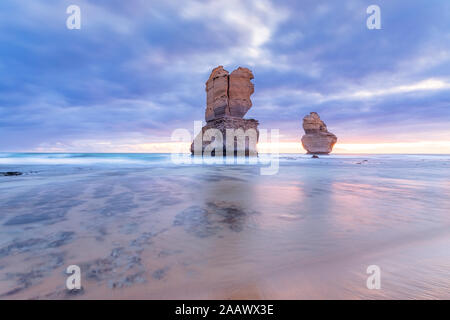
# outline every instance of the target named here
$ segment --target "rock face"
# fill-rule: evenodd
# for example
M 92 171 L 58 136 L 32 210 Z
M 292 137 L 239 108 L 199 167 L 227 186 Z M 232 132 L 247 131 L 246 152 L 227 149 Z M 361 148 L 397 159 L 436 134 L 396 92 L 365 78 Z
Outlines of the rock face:
M 254 86 L 251 81 L 254 77 L 250 69 L 240 67 L 232 72 L 231 74 L 220 65 L 212 70 L 211 74 L 206 83 L 206 104 L 205 119 L 207 123 L 202 129 L 201 135 L 197 136 L 191 146 L 191 153 L 197 155 L 202 155 L 208 151 L 208 145 L 217 138 L 215 132 L 213 140 L 211 137 L 212 129 L 217 129 L 222 135 L 222 140 L 216 140 L 223 145 L 223 155 L 230 154 L 225 152 L 227 139 L 234 129 L 234 153 L 235 155 L 242 151 L 247 156 L 252 155 L 256 155 L 256 145 L 259 134 L 257 127 L 259 121 L 252 119 L 243 119 L 244 115 L 248 112 L 252 105 L 250 97 L 254 91 Z M 241 137 L 243 132 L 246 137 Z M 213 150 L 212 155 L 216 155 Z
M 304 148 L 306 149 L 308 154 L 328 154 L 332 151 L 333 147 L 337 141 L 337 137 L 333 133 L 328 132 L 326 124 L 320 119 L 319 115 L 315 112 L 311 112 L 311 113 L 303 118 L 303 128 L 305 132 L 301 140 Z
M 251 108 L 252 104 L 250 97 L 254 92 L 254 86 L 251 81 L 254 77 L 252 73 L 249 69 L 240 67 L 230 74 L 229 79 L 229 105 L 230 115 L 236 117 L 242 118 L 247 112 Z
M 259 136 L 258 125 L 258 121 L 253 119 L 243 119 L 235 117 L 224 117 L 208 121 L 207 123 L 202 129 L 201 135 L 199 134 L 191 145 L 191 153 L 196 155 L 227 156 L 236 156 L 240 155 L 245 156 L 257 156 L 256 144 Z M 216 135 L 220 132 L 221 137 L 221 141 L 219 141 L 217 150 L 212 150 L 213 146 L 212 142 L 216 139 Z M 232 139 L 231 148 L 227 150 L 227 139 Z
M 228 106 L 229 102 L 228 93 L 229 75 L 228 71 L 224 70 L 222 65 L 214 69 L 206 83 L 207 102 L 207 106 L 205 114 L 205 120 L 208 121 L 227 115 L 229 115 L 229 108 Z

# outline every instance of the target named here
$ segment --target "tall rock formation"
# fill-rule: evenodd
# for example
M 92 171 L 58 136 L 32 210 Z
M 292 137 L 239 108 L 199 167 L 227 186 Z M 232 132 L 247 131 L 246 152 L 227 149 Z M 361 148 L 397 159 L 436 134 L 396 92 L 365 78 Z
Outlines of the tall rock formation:
M 223 155 L 231 155 L 226 152 L 227 140 L 233 139 L 235 142 L 229 141 L 229 145 L 234 145 L 234 150 L 231 154 L 239 155 L 243 153 L 247 156 L 252 155 L 256 155 L 256 144 L 259 136 L 258 125 L 258 121 L 253 119 L 243 119 L 244 116 L 251 107 L 252 103 L 250 97 L 254 91 L 254 86 L 251 81 L 254 77 L 250 69 L 240 67 L 232 72 L 231 74 L 220 65 L 212 70 L 211 74 L 206 83 L 206 104 L 205 119 L 207 123 L 202 129 L 201 135 L 197 136 L 191 146 L 191 153 L 197 155 L 203 155 L 207 151 L 211 151 L 206 147 L 214 140 L 218 143 L 223 145 Z M 216 137 L 217 133 L 210 129 L 216 129 L 222 133 L 222 141 Z M 214 151 L 212 155 L 216 155 Z
M 315 112 L 311 112 L 311 113 L 303 118 L 303 128 L 305 132 L 301 140 L 303 145 L 304 149 L 306 149 L 308 154 L 328 154 L 332 151 L 333 147 L 337 141 L 337 137 L 333 133 L 328 132 L 326 124 L 320 119 L 319 115 Z

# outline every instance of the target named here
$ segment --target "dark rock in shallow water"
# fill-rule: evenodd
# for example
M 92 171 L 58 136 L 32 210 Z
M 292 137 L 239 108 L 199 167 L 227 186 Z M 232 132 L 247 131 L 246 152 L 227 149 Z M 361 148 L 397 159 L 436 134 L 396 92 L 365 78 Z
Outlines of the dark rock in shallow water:
M 70 242 L 71 242 L 75 235 L 75 232 L 59 232 L 59 233 L 55 235 L 54 239 L 46 246 L 49 248 L 54 248 L 62 246 Z
M 18 293 L 27 288 L 24 286 L 22 287 L 17 287 L 11 290 L 6 292 L 7 293 L 0 294 L 0 296 L 1 298 L 13 295 Z
M 40 282 L 54 270 L 61 267 L 64 263 L 64 253 L 52 254 L 46 255 L 44 261 L 33 265 L 30 269 L 24 272 L 11 273 L 7 273 L 5 279 L 8 280 L 15 280 L 16 284 L 16 287 L 9 291 L 5 293 L 0 294 L 0 297 L 5 297 L 14 295 Z
M 145 277 L 144 276 L 144 272 L 138 272 L 138 273 L 125 276 L 119 279 L 109 281 L 108 284 L 111 289 L 127 287 L 131 286 L 137 283 L 145 283 L 146 281 Z
M 122 247 L 117 247 L 119 248 L 114 248 L 111 252 L 110 256 L 114 258 L 116 258 L 120 256 L 124 251 L 124 248 Z
M 134 201 L 134 197 L 133 193 L 129 192 L 123 192 L 125 193 L 118 194 L 113 197 L 109 199 L 107 205 L 100 209 L 99 212 L 101 214 L 108 217 L 113 216 L 120 214 L 125 214 L 130 211 L 139 207 Z
M 145 270 L 140 257 L 141 250 L 128 250 L 124 247 L 117 247 L 113 249 L 108 257 L 100 259 L 80 265 L 87 279 L 102 282 L 107 281 L 108 285 L 111 289 L 128 287 L 138 283 L 143 283 L 146 281 L 145 274 Z
M 85 291 L 83 286 L 82 285 L 80 289 L 70 289 L 72 290 L 66 289 L 66 297 L 68 297 L 80 295 L 84 294 Z
M 164 278 L 166 274 L 169 269 L 169 267 L 165 267 L 160 269 L 159 269 L 155 271 L 152 273 L 152 277 L 155 279 L 160 280 Z
M 45 238 L 31 238 L 24 240 L 14 240 L 9 244 L 3 247 L 0 247 L 0 258 L 13 254 L 19 254 L 27 252 L 39 251 L 47 249 L 60 247 L 69 243 L 74 239 L 75 233 L 73 232 L 64 231 L 49 235 Z
M 86 270 L 83 272 L 86 274 L 86 278 L 92 280 L 100 281 L 103 280 L 111 274 L 114 268 L 113 261 L 114 260 L 110 259 L 106 258 L 107 259 L 98 259 L 93 262 L 94 263 L 85 264 L 80 266 L 82 270 Z
M 0 172 L 0 175 L 7 176 L 19 176 L 23 174 L 22 172 Z
M 31 214 L 24 214 L 15 217 L 11 219 L 4 223 L 5 226 L 12 225 L 30 224 L 31 223 L 40 222 L 50 220 L 52 220 L 52 216 L 48 214 L 37 214 L 39 215 Z
M 218 201 L 216 202 L 207 202 L 204 207 L 194 206 L 189 207 L 177 214 L 173 222 L 173 226 L 183 226 L 186 232 L 190 233 L 200 238 L 203 238 L 216 235 L 225 227 L 234 232 L 241 232 L 245 223 L 245 220 L 250 216 L 257 213 L 256 211 L 248 210 L 236 204 Z
M 180 249 L 173 250 L 169 250 L 163 249 L 165 250 L 161 250 L 158 254 L 158 257 L 166 257 L 181 253 L 184 251 Z M 0 269 L 1 271 L 1 267 Z
M 4 247 L 0 248 L 0 258 L 7 256 L 14 253 L 21 253 L 30 251 L 36 248 L 40 249 L 44 247 L 46 243 L 47 242 L 43 239 L 35 238 L 31 238 L 26 240 L 20 241 L 15 241 L 8 245 Z
M 208 217 L 208 211 L 202 207 L 196 206 L 192 206 L 187 208 L 178 214 L 175 218 L 173 222 L 173 226 L 183 226 L 185 230 L 189 233 L 196 235 L 198 237 L 203 238 L 211 236 L 216 234 L 220 230 L 219 226 L 213 224 Z
M 34 206 L 33 213 L 20 214 L 11 218 L 4 223 L 5 226 L 12 225 L 17 225 L 38 223 L 47 225 L 56 223 L 61 221 L 65 219 L 65 215 L 67 214 L 69 210 L 83 203 L 83 201 L 78 200 L 66 199 L 62 199 L 60 198 L 49 202 L 47 199 L 43 199 L 40 203 L 23 200 L 27 205 Z M 18 202 L 15 201 L 9 205 L 11 206 Z M 72 196 L 73 195 L 68 195 L 67 198 Z

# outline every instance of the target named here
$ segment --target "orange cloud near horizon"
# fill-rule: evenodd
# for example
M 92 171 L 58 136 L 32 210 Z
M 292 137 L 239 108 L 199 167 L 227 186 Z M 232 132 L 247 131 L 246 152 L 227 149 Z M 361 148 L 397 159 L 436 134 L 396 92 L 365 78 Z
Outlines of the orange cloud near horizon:
M 374 154 L 450 154 L 450 141 L 421 141 L 417 142 L 406 142 L 384 143 L 380 143 L 376 142 L 372 143 L 337 143 L 334 147 L 332 153 L 339 154 L 365 153 Z M 303 153 L 307 152 L 303 148 L 300 142 L 279 142 L 278 147 L 279 153 Z M 258 150 L 263 153 L 270 152 L 270 143 L 266 144 L 258 144 Z
M 48 146 L 35 149 L 33 152 L 71 152 L 82 153 L 86 152 L 123 153 L 189 153 L 190 147 L 190 143 L 183 142 L 133 143 L 134 144 L 107 142 L 97 142 L 89 141 L 90 143 L 83 144 L 83 143 L 70 146 L 66 145 L 62 146 Z M 337 143 L 334 148 L 332 153 L 337 154 L 353 154 L 357 153 L 370 154 L 450 154 L 450 141 L 419 141 L 415 142 L 397 142 L 389 143 L 383 142 L 361 143 Z M 301 142 L 283 141 L 276 144 L 268 143 L 258 143 L 258 151 L 261 153 L 269 153 L 273 152 L 284 153 L 295 153 L 299 154 L 306 153 L 302 146 Z

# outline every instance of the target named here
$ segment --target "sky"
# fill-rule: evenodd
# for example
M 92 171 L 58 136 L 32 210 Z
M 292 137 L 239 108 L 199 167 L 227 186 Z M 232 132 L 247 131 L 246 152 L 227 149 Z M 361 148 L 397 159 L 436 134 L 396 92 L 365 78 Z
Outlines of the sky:
M 0 152 L 168 152 L 178 143 L 170 141 L 173 131 L 179 127 L 194 131 L 194 121 L 203 120 L 206 103 L 205 82 L 214 66 L 222 65 L 230 72 L 239 66 L 250 68 L 254 75 L 255 92 L 252 96 L 253 106 L 245 117 L 259 120 L 259 129 L 279 129 L 281 152 L 301 152 L 302 118 L 311 111 L 318 112 L 330 131 L 339 137 L 334 152 L 401 153 L 450 153 L 450 0 L 349 0 L 343 1 L 303 0 L 215 0 L 211 1 L 77 0 L 1 0 L 0 5 Z M 381 30 L 369 30 L 366 25 L 368 5 L 377 4 L 381 10 Z M 74 4 L 80 7 L 81 29 L 66 28 L 67 7 Z

